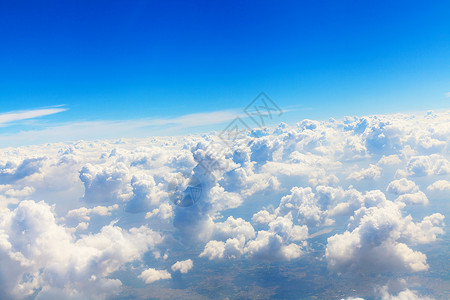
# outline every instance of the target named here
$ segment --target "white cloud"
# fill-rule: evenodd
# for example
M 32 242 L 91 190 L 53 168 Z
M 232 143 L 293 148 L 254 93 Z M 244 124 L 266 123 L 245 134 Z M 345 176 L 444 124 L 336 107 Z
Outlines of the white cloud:
M 268 224 L 269 229 L 258 231 L 256 237 L 252 227 L 248 223 L 227 231 L 229 238 L 224 241 L 213 240 L 208 242 L 200 256 L 209 258 L 210 260 L 221 259 L 231 259 L 238 258 L 244 255 L 251 259 L 274 260 L 290 260 L 300 257 L 302 253 L 302 245 L 295 243 L 303 241 L 308 238 L 308 228 L 305 226 L 294 225 L 289 218 L 279 217 Z M 232 219 L 233 226 L 247 222 Z M 229 224 L 224 226 L 229 227 Z
M 289 260 L 299 258 L 302 254 L 301 246 L 297 244 L 293 243 L 285 242 L 281 236 L 272 231 L 259 231 L 257 236 L 255 240 L 249 241 L 245 249 L 249 256 L 255 259 L 272 261 L 273 260 Z
M 420 204 L 424 205 L 428 204 L 429 201 L 427 197 L 423 192 L 420 191 L 418 192 L 407 194 L 403 194 L 399 196 L 396 200 L 397 201 L 407 203 L 416 204 Z
M 411 290 L 407 288 L 397 293 L 389 293 L 388 288 L 388 286 L 384 286 L 378 289 L 378 294 L 377 296 L 382 300 L 432 300 L 435 298 L 420 295 L 418 292 Z M 356 297 L 348 297 L 344 299 L 341 300 L 364 300 L 364 298 Z
M 414 182 L 404 178 L 401 179 L 392 181 L 388 186 L 386 191 L 394 194 L 397 195 L 409 194 L 419 192 L 419 188 Z
M 381 175 L 381 169 L 379 166 L 371 164 L 368 168 L 353 172 L 347 177 L 347 179 L 358 180 L 356 181 L 365 180 L 373 180 L 378 179 Z
M 443 216 L 438 213 L 427 217 L 420 223 L 413 223 L 411 216 L 403 217 L 400 209 L 405 205 L 386 200 L 370 208 L 363 207 L 356 211 L 349 224 L 349 229 L 342 234 L 337 234 L 329 238 L 326 250 L 326 256 L 330 269 L 339 273 L 356 271 L 361 273 L 405 272 L 427 271 L 429 267 L 426 261 L 426 255 L 418 251 L 411 250 L 407 244 L 427 243 L 435 240 L 437 235 L 443 233 Z
M 378 165 L 397 165 L 401 163 L 402 161 L 398 155 L 394 154 L 393 155 L 389 155 L 387 156 L 383 155 L 383 157 L 378 161 Z
M 384 300 L 432 300 L 435 298 L 420 295 L 415 291 L 408 289 L 401 291 L 397 294 L 390 294 L 387 289 L 387 287 L 383 287 L 381 290 L 381 299 Z
M 327 219 L 327 212 L 322 210 L 319 205 L 318 200 L 310 187 L 307 188 L 295 187 L 291 189 L 291 194 L 283 197 L 280 201 L 278 208 L 276 208 L 275 213 L 278 216 L 285 216 L 290 215 L 296 222 L 310 226 L 318 226 L 329 222 Z
M 117 204 L 110 206 L 107 207 L 105 206 L 97 206 L 93 208 L 89 208 L 83 207 L 77 209 L 71 210 L 67 213 L 66 218 L 74 218 L 85 221 L 89 221 L 90 219 L 90 215 L 109 216 L 110 216 L 112 211 L 118 209 L 119 206 Z
M 165 279 L 169 279 L 171 278 L 171 274 L 165 270 L 159 270 L 151 268 L 147 268 L 149 269 L 144 270 L 138 277 L 144 281 L 145 283 L 149 284 L 159 280 Z
M 376 281 L 381 282 L 384 273 L 425 271 L 434 265 L 427 263 L 428 247 L 416 248 L 418 244 L 443 243 L 439 238 L 444 232 L 445 209 L 417 220 L 417 209 L 405 205 L 431 203 L 427 208 L 432 210 L 448 189 L 450 125 L 450 113 L 431 113 L 424 116 L 404 115 L 349 117 L 342 121 L 322 121 L 304 120 L 294 127 L 283 124 L 277 127 L 253 130 L 258 137 L 247 135 L 244 142 L 231 147 L 224 147 L 215 134 L 152 138 L 85 141 L 0 149 L 0 289 L 14 299 L 34 292 L 41 298 L 84 298 L 103 299 L 134 288 L 120 281 L 118 273 L 138 274 L 144 283 L 170 278 L 171 272 L 187 272 L 192 258 L 200 256 L 203 264 L 195 264 L 200 273 L 205 264 L 213 265 L 218 260 L 240 259 L 250 264 L 286 260 L 326 262 L 332 272 L 347 273 L 347 279 L 362 272 L 370 282 L 373 272 L 380 275 Z M 174 197 L 184 193 L 188 186 L 199 184 L 202 198 L 194 205 L 184 208 L 174 204 Z M 120 122 L 100 125 L 100 130 L 117 130 L 118 135 L 131 128 L 145 128 L 149 122 L 130 122 L 122 129 Z M 209 120 L 190 120 L 200 116 L 191 116 L 179 121 L 194 126 Z M 319 232 L 333 235 L 323 245 L 318 240 Z M 199 165 L 204 162 L 212 165 L 214 178 Z M 169 256 L 180 259 L 169 269 L 167 265 Z M 159 124 L 177 123 L 176 120 L 161 120 Z M 26 201 L 26 199 L 45 199 L 45 202 Z M 425 194 L 418 188 L 429 184 Z M 78 128 L 88 129 L 95 123 Z M 395 290 L 391 295 L 404 295 Z
M 68 228 L 57 224 L 52 208 L 42 201 L 38 203 L 30 200 L 26 200 L 19 203 L 15 210 L 4 210 L 0 216 L 0 229 L 2 233 L 0 240 L 1 279 L 0 288 L 14 298 L 22 298 L 37 292 L 37 298 L 46 298 L 56 295 L 67 299 L 89 297 L 101 299 L 119 292 L 122 283 L 117 279 L 107 277 L 126 263 L 140 259 L 144 253 L 162 241 L 162 237 L 145 226 L 126 230 L 112 224 L 102 227 L 98 233 L 92 233 L 76 238 Z
M 87 203 L 110 203 L 124 200 L 124 191 L 127 187 L 128 178 L 128 168 L 123 163 L 119 163 L 113 167 L 108 167 L 104 168 L 88 164 L 80 170 L 80 180 L 84 183 L 85 191 L 83 198 Z
M 410 176 L 419 177 L 433 175 L 443 175 L 450 174 L 450 162 L 445 158 L 441 155 L 433 154 L 429 156 L 420 155 L 422 156 L 415 156 L 410 159 L 407 166 L 407 171 Z
M 166 220 L 172 217 L 173 217 L 173 207 L 168 203 L 162 203 L 159 207 L 154 209 L 150 212 L 147 212 L 146 216 L 145 217 L 146 219 L 151 218 L 155 216 L 159 216 L 162 220 Z
M 182 261 L 177 261 L 176 263 L 172 265 L 171 269 L 175 272 L 178 271 L 183 274 L 185 274 L 189 272 L 193 267 L 193 261 L 190 259 Z
M 450 181 L 444 180 L 439 180 L 435 182 L 427 187 L 427 190 L 430 191 L 445 191 L 450 190 Z
M 0 127 L 5 126 L 5 123 L 6 124 L 18 121 L 36 118 L 50 115 L 66 111 L 68 109 L 64 108 L 47 108 L 45 109 L 27 110 L 21 111 L 17 111 L 5 113 L 1 113 L 0 116 Z
M 19 132 L 4 134 L 0 143 L 2 147 L 36 144 L 40 144 L 54 142 L 83 140 L 87 140 L 128 137 L 144 137 L 152 134 L 157 135 L 178 134 L 188 128 L 193 128 L 201 126 L 211 126 L 233 120 L 238 115 L 237 111 L 228 110 L 210 112 L 185 115 L 173 118 L 126 120 L 84 121 L 78 121 L 63 123 L 43 124 Z M 28 111 L 0 114 L 0 127 L 5 125 L 10 122 L 15 121 L 39 117 L 64 111 L 67 109 L 61 108 L 53 108 L 49 109 L 33 110 Z

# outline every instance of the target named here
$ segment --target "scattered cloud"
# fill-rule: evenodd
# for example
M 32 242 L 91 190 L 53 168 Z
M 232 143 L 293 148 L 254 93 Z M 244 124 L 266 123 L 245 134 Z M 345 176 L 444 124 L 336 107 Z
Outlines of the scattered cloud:
M 163 279 L 177 281 L 181 275 L 192 272 L 195 259 L 195 274 L 202 274 L 203 267 L 213 268 L 216 263 L 234 260 L 251 264 L 262 264 L 289 261 L 293 266 L 313 261 L 320 265 L 322 279 L 331 274 L 345 274 L 344 279 L 357 275 L 370 282 L 374 273 L 379 283 L 393 274 L 412 274 L 431 270 L 428 248 L 420 245 L 442 242 L 447 211 L 433 212 L 435 205 L 450 188 L 449 177 L 450 111 L 421 115 L 382 115 L 326 121 L 304 120 L 292 127 L 283 123 L 276 127 L 260 128 L 245 136 L 245 142 L 224 147 L 216 134 L 68 142 L 0 149 L 0 292 L 10 298 L 107 299 L 134 289 L 132 277 L 143 286 Z M 127 130 L 131 128 L 148 128 L 149 124 L 195 126 L 210 122 L 207 115 L 193 115 L 178 119 L 83 124 L 79 130 L 102 124 L 105 130 Z M 184 207 L 175 204 L 177 198 L 192 197 L 192 187 L 196 188 L 199 198 L 195 205 Z M 405 288 L 385 293 L 383 297 L 405 297 L 420 294 Z M 217 122 L 229 119 L 231 113 L 213 115 Z M 428 204 L 427 213 L 410 208 Z M 61 131 L 66 126 L 55 130 L 56 138 L 63 136 Z
M 174 272 L 178 271 L 183 274 L 185 274 L 189 272 L 193 267 L 193 261 L 190 259 L 189 259 L 182 261 L 178 261 L 174 264 L 173 264 L 171 268 Z
M 166 279 L 170 279 L 171 275 L 168 271 L 164 270 L 159 270 L 151 268 L 147 268 L 149 269 L 144 270 L 138 277 L 144 281 L 145 283 L 149 284 L 159 280 Z

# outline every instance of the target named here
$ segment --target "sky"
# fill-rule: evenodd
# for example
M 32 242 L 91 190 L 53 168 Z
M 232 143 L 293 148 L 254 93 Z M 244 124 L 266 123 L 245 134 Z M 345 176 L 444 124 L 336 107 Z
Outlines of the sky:
M 74 1 L 61 3 L 57 1 L 15 1 L 2 3 L 0 11 L 0 66 L 0 114 L 53 108 L 61 112 L 45 114 L 38 119 L 0 123 L 0 133 L 8 135 L 31 130 L 42 131 L 54 126 L 65 126 L 63 132 L 67 135 L 67 128 L 72 128 L 74 137 L 85 138 L 76 132 L 77 124 L 91 122 L 175 119 L 179 126 L 167 133 L 167 124 L 153 125 L 142 132 L 159 135 L 195 132 L 193 124 L 180 123 L 177 118 L 198 113 L 212 113 L 208 119 L 216 120 L 217 113 L 235 115 L 263 90 L 286 112 L 283 121 L 293 123 L 305 118 L 327 119 L 346 115 L 386 113 L 448 108 L 449 103 L 450 53 L 450 6 L 449 2 L 393 1 L 285 1 L 281 3 L 266 1 L 229 1 L 222 3 L 207 1 L 132 1 Z M 111 137 L 116 130 L 107 128 L 87 137 Z M 222 127 L 206 122 L 200 131 L 216 130 Z M 2 145 L 22 144 L 25 137 L 21 136 L 22 142 L 9 140 Z M 45 142 L 48 134 L 29 143 Z M 224 122 L 222 117 L 214 123 Z
M 450 81 L 450 2 L 438 1 L 178 1 L 19 1 L 0 2 L 0 293 L 2 300 L 31 299 L 107 300 L 130 299 L 364 299 L 399 300 L 450 299 Z

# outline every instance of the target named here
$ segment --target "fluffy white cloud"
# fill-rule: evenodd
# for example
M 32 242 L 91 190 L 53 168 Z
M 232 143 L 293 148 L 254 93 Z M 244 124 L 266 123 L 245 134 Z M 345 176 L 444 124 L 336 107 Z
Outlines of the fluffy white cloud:
M 46 158 L 40 157 L 42 158 L 27 158 L 23 159 L 20 163 L 15 161 L 6 161 L 0 164 L 0 184 L 10 184 L 39 172 L 42 165 L 42 161 Z
M 443 220 L 444 216 L 436 214 L 427 217 L 420 223 L 414 223 L 409 215 L 403 218 L 401 208 L 405 205 L 386 200 L 370 208 L 363 207 L 357 210 L 350 220 L 349 229 L 342 234 L 337 234 L 329 238 L 326 250 L 326 256 L 330 270 L 338 272 L 347 272 L 354 271 L 363 273 L 384 272 L 424 271 L 428 269 L 426 261 L 426 255 L 418 251 L 411 250 L 406 243 L 414 244 L 434 241 L 437 234 L 442 234 Z
M 368 180 L 372 179 L 373 180 L 378 179 L 381 175 L 381 169 L 379 166 L 371 164 L 368 168 L 353 172 L 347 177 L 347 179 L 358 180 L 356 181 L 364 180 Z
M 274 128 L 260 128 L 244 134 L 241 141 L 227 147 L 216 134 L 101 141 L 85 141 L 0 149 L 0 292 L 10 298 L 28 297 L 55 298 L 104 299 L 120 292 L 122 284 L 114 272 L 132 269 L 145 282 L 171 278 L 166 265 L 168 256 L 174 252 L 178 258 L 189 248 L 185 255 L 201 256 L 204 262 L 233 259 L 264 261 L 313 259 L 322 262 L 324 254 L 330 269 L 339 273 L 355 271 L 371 278 L 370 273 L 427 271 L 427 250 L 415 250 L 416 245 L 435 242 L 444 232 L 445 208 L 416 221 L 417 210 L 409 205 L 430 203 L 429 210 L 450 190 L 449 172 L 450 113 L 431 113 L 424 116 L 399 114 L 382 116 L 356 117 L 326 121 L 303 120 L 293 127 L 283 124 Z M 200 197 L 194 205 L 187 207 L 175 205 L 177 197 L 186 197 L 193 185 L 200 190 Z M 192 257 L 183 257 L 170 268 L 175 272 L 189 271 Z M 315 239 L 324 229 L 335 232 L 324 246 Z M 412 291 L 395 291 L 396 296 L 412 295 Z M 428 184 L 426 195 L 418 188 Z M 405 213 L 410 207 L 412 216 Z
M 88 203 L 104 203 L 119 202 L 124 200 L 123 194 L 128 182 L 128 168 L 122 163 L 118 163 L 116 166 L 103 168 L 100 166 L 96 166 L 89 164 L 83 167 L 80 171 L 80 180 L 84 183 L 85 191 L 83 199 Z
M 280 200 L 280 204 L 275 210 L 275 215 L 280 216 L 285 216 L 290 215 L 296 222 L 310 226 L 316 226 L 328 223 L 327 216 L 327 212 L 322 210 L 319 204 L 319 201 L 310 187 L 305 188 L 297 187 L 291 188 L 291 194 L 285 196 Z
M 433 154 L 429 156 L 415 156 L 410 159 L 408 163 L 406 168 L 407 172 L 410 176 L 418 177 L 432 175 L 445 175 L 450 173 L 450 162 L 445 158 L 441 155 L 437 154 Z
M 101 228 L 99 233 L 84 235 L 78 238 L 72 234 L 70 230 L 58 224 L 51 207 L 42 201 L 38 203 L 30 200 L 26 200 L 19 203 L 15 210 L 4 210 L 0 216 L 0 258 L 1 264 L 0 271 L 2 275 L 1 288 L 4 294 L 17 298 L 25 297 L 37 292 L 37 297 L 47 298 L 57 294 L 66 298 L 102 298 L 118 292 L 121 286 L 121 281 L 106 277 L 127 263 L 140 259 L 144 253 L 162 241 L 162 237 L 145 226 L 125 230 L 112 223 Z
M 405 202 L 403 203 L 421 204 L 425 205 L 428 204 L 428 199 L 426 195 L 423 192 L 419 191 L 419 192 L 408 194 L 404 194 L 399 196 L 396 201 Z
M 389 293 L 388 288 L 389 287 L 385 286 L 381 288 L 380 288 L 378 293 L 378 297 L 383 300 L 433 300 L 434 298 L 426 296 L 423 296 L 416 292 L 407 288 L 397 293 Z M 364 300 L 364 298 L 356 297 L 348 297 L 344 299 L 347 300 Z
M 400 179 L 392 181 L 387 187 L 387 191 L 396 195 L 408 194 L 415 193 L 419 191 L 419 187 L 412 181 L 405 178 Z
M 173 264 L 171 268 L 173 272 L 179 271 L 179 272 L 184 274 L 188 273 L 188 271 L 192 269 L 194 264 L 193 265 L 193 261 L 190 259 L 189 259 L 182 261 L 178 261 L 174 264 Z
M 144 281 L 145 283 L 149 284 L 159 280 L 166 279 L 170 279 L 171 275 L 168 271 L 164 270 L 159 270 L 151 268 L 147 268 L 149 269 L 144 270 L 138 277 Z
M 119 206 L 115 203 L 114 205 L 106 207 L 107 206 L 98 206 L 91 208 L 82 207 L 80 208 L 71 210 L 67 213 L 66 218 L 74 218 L 85 221 L 89 221 L 90 219 L 90 215 L 109 216 L 110 216 L 112 211 L 116 210 Z
M 162 203 L 159 207 L 154 209 L 150 212 L 147 213 L 145 217 L 146 219 L 151 218 L 155 216 L 159 216 L 161 220 L 166 220 L 172 217 L 173 215 L 173 208 L 170 204 L 166 203 Z
M 383 287 L 381 290 L 381 299 L 384 300 L 432 300 L 435 298 L 420 295 L 415 291 L 408 289 L 401 291 L 397 294 L 390 294 L 387 289 L 387 287 Z
M 297 258 L 301 256 L 302 254 L 301 246 L 297 244 L 293 243 L 286 243 L 281 236 L 271 231 L 259 231 L 256 239 L 249 242 L 244 252 L 248 252 L 250 257 L 257 259 L 266 260 L 289 260 Z
M 157 184 L 152 176 L 146 174 L 142 174 L 139 178 L 135 176 L 131 179 L 131 186 L 133 190 L 133 194 L 130 200 L 127 202 L 126 209 L 129 212 L 137 213 L 140 212 L 145 212 L 161 203 L 164 199 L 166 200 L 168 199 L 168 195 L 167 191 L 164 191 L 164 185 L 161 183 Z
M 450 181 L 444 180 L 439 180 L 435 182 L 427 187 L 427 190 L 430 191 L 445 191 L 450 190 Z
M 420 191 L 418 186 L 412 181 L 405 178 L 400 179 L 392 181 L 388 186 L 386 190 L 388 192 L 395 195 L 398 195 L 397 201 L 405 203 L 416 204 L 421 204 L 425 205 L 428 204 L 428 199 L 426 195 Z
M 218 259 L 223 259 L 238 258 L 245 254 L 249 258 L 267 260 L 289 260 L 297 258 L 302 254 L 302 246 L 307 243 L 296 244 L 296 242 L 305 241 L 308 237 L 308 228 L 305 226 L 294 225 L 290 219 L 282 217 L 278 217 L 268 224 L 269 229 L 258 231 L 254 239 L 255 234 L 252 227 L 244 226 L 239 229 L 229 232 L 231 237 L 223 241 L 212 240 L 207 243 L 204 250 L 199 257 L 207 257 L 211 260 Z

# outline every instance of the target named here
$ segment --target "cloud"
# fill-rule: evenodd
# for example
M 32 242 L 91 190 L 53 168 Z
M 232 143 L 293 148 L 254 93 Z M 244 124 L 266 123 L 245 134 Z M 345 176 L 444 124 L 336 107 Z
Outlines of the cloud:
M 400 195 L 396 200 L 397 201 L 407 203 L 416 204 L 420 204 L 424 205 L 428 204 L 429 201 L 427 197 L 423 192 L 419 191 L 414 193 L 404 194 Z
M 93 208 L 89 208 L 83 207 L 76 209 L 71 210 L 67 213 L 66 218 L 74 218 L 79 220 L 88 221 L 90 220 L 90 216 L 93 215 L 106 216 L 110 216 L 112 211 L 116 210 L 120 207 L 116 204 L 115 205 L 109 206 L 108 207 L 104 206 L 97 206 Z
M 172 265 L 171 269 L 175 272 L 178 271 L 183 274 L 187 274 L 186 273 L 193 268 L 193 261 L 190 259 L 182 261 L 177 261 L 176 263 Z
M 33 144 L 40 144 L 53 142 L 100 139 L 117 138 L 124 138 L 145 137 L 151 135 L 161 135 L 185 133 L 186 129 L 205 126 L 212 126 L 230 121 L 239 116 L 239 112 L 232 110 L 225 110 L 202 113 L 190 114 L 172 118 L 149 118 L 133 120 L 112 120 L 90 121 L 75 121 L 62 123 L 38 124 L 32 127 L 24 129 L 19 132 L 9 132 L 2 134 L 2 138 L 0 142 L 0 147 L 28 145 Z M 52 114 L 67 110 L 63 108 L 54 108 L 52 109 L 46 109 L 14 113 L 0 114 L 0 127 L 4 124 L 14 121 Z
M 13 162 L 8 162 L 2 167 L 0 167 L 0 184 L 9 184 L 38 172 L 40 167 L 42 166 L 42 162 L 45 158 L 25 158 L 21 163 L 17 165 Z
M 407 171 L 410 176 L 417 177 L 421 177 L 431 175 L 443 175 L 450 174 L 450 162 L 445 158 L 441 155 L 437 154 L 433 154 L 429 156 L 420 155 L 422 156 L 415 156 L 410 159 L 407 166 Z
M 350 220 L 349 229 L 341 234 L 337 234 L 329 238 L 326 250 L 326 256 L 329 268 L 337 273 L 351 272 L 364 273 L 368 274 L 374 272 L 378 273 L 389 272 L 409 272 L 426 271 L 429 267 L 426 261 L 426 255 L 418 251 L 413 250 L 405 243 L 416 244 L 434 242 L 438 234 L 443 234 L 443 215 L 435 214 L 424 218 L 421 223 L 414 223 L 410 216 L 403 217 L 401 209 L 405 204 L 384 200 L 376 206 L 367 208 L 363 207 L 357 210 Z
M 0 114 L 0 127 L 5 126 L 10 123 L 19 121 L 24 120 L 36 118 L 50 115 L 66 111 L 68 109 L 64 108 L 47 108 L 45 109 L 28 110 L 20 111 L 15 111 L 11 112 L 3 113 Z
M 378 179 L 381 175 L 381 168 L 375 165 L 371 164 L 368 168 L 360 170 L 361 171 L 356 171 L 350 174 L 347 178 L 347 179 L 358 180 L 356 181 L 367 180 L 373 180 Z
M 249 241 L 245 249 L 251 258 L 259 260 L 273 261 L 276 260 L 289 260 L 299 258 L 303 254 L 301 246 L 295 243 L 291 243 L 290 241 L 304 236 L 305 228 L 299 228 L 299 226 L 294 229 L 289 228 L 287 234 L 287 240 L 272 230 L 266 231 L 263 230 L 258 232 L 256 239 Z M 292 236 L 288 234 L 293 231 L 292 230 L 296 233 Z
M 13 148 L 0 148 L 0 292 L 10 298 L 20 297 L 102 299 L 118 295 L 131 296 L 137 293 L 136 281 L 149 282 L 176 277 L 173 272 L 189 272 L 196 258 L 196 269 L 201 277 L 205 267 L 214 268 L 217 261 L 239 260 L 251 267 L 284 260 L 300 266 L 314 261 L 322 271 L 327 264 L 330 272 L 346 274 L 336 279 L 339 285 L 363 276 L 368 284 L 380 283 L 392 274 L 423 272 L 436 268 L 431 262 L 429 247 L 418 246 L 436 242 L 436 249 L 444 248 L 445 208 L 432 212 L 448 189 L 450 124 L 450 113 L 441 112 L 422 115 L 381 115 L 325 121 L 304 120 L 293 126 L 282 124 L 245 133 L 242 143 L 225 146 L 216 134 L 66 142 Z M 77 129 L 113 130 L 118 136 L 132 128 L 151 129 L 150 120 L 86 124 Z M 200 197 L 194 205 L 186 207 L 176 205 L 177 198 L 186 196 L 193 185 L 200 188 Z M 197 126 L 207 116 L 189 116 L 182 120 L 158 120 L 159 124 L 174 128 L 179 121 L 188 126 Z M 311 267 L 312 275 L 324 279 L 324 272 Z M 427 214 L 413 205 L 429 203 Z M 397 297 L 403 289 L 388 292 Z M 178 260 L 168 265 L 170 256 Z M 215 121 L 225 119 L 230 115 L 225 114 Z
M 408 289 L 401 291 L 397 294 L 390 294 L 387 289 L 387 287 L 383 287 L 382 289 L 381 287 L 381 299 L 384 300 L 432 300 L 435 298 L 420 295 L 415 291 Z
M 308 228 L 305 226 L 294 225 L 289 218 L 279 217 L 268 224 L 269 229 L 258 231 L 256 237 L 252 227 L 248 222 L 236 220 L 238 223 L 248 223 L 242 225 L 247 229 L 237 228 L 231 232 L 228 230 L 229 235 L 224 236 L 223 241 L 212 240 L 207 243 L 203 251 L 199 256 L 206 257 L 210 260 L 235 259 L 245 256 L 251 259 L 271 261 L 280 260 L 289 260 L 297 258 L 302 255 L 302 247 L 305 243 L 300 245 L 295 242 L 305 241 L 308 237 Z M 241 233 L 242 231 L 247 232 L 247 235 Z
M 119 292 L 122 283 L 117 279 L 107 277 L 129 262 L 140 259 L 144 253 L 162 241 L 162 237 L 145 226 L 126 230 L 116 226 L 112 223 L 102 227 L 98 233 L 92 233 L 79 237 L 74 236 L 69 229 L 57 223 L 52 208 L 44 202 L 36 202 L 29 200 L 20 202 L 15 210 L 4 210 L 0 216 L 0 229 L 2 233 L 0 240 L 0 259 L 1 263 L 0 272 L 0 288 L 3 294 L 19 299 L 36 293 L 36 299 L 47 299 L 56 295 L 66 299 L 77 298 L 90 298 L 101 299 Z
M 127 184 L 128 168 L 123 164 L 120 163 L 113 167 L 108 167 L 104 168 L 88 164 L 81 169 L 79 175 L 80 179 L 83 183 L 85 188 L 85 193 L 83 197 L 83 200 L 89 203 L 98 203 L 115 202 L 123 200 L 124 189 L 127 189 L 126 182 Z
M 392 181 L 388 186 L 386 191 L 394 194 L 397 195 L 409 194 L 419 192 L 419 188 L 414 182 L 404 178 L 401 179 Z
M 166 279 L 170 279 L 171 275 L 168 271 L 164 270 L 159 270 L 151 268 L 147 268 L 149 269 L 144 270 L 138 277 L 144 281 L 145 283 L 149 284 L 159 280 Z
M 427 187 L 427 190 L 430 191 L 445 191 L 450 190 L 450 181 L 444 180 L 439 180 L 435 182 Z
M 389 293 L 388 288 L 388 286 L 384 286 L 380 288 L 379 287 L 377 292 L 378 294 L 377 296 L 382 300 L 432 300 L 436 298 L 434 298 L 420 295 L 418 292 L 411 290 L 407 288 L 398 292 L 399 293 Z M 347 300 L 364 300 L 364 298 L 356 297 L 348 297 L 344 299 Z
M 239 116 L 239 112 L 234 110 L 224 110 L 222 111 L 218 111 L 202 113 L 189 114 L 174 118 L 158 119 L 151 119 L 147 121 L 147 126 L 149 126 L 175 125 L 181 127 L 192 127 L 210 125 L 218 124 L 230 121 Z

